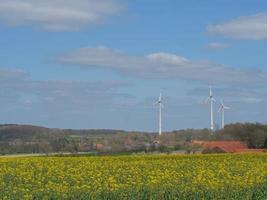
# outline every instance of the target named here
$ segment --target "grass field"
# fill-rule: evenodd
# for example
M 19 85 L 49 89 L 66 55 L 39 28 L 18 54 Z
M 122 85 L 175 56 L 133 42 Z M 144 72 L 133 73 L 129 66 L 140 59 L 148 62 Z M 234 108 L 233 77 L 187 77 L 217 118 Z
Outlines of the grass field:
M 257 199 L 267 200 L 267 154 L 222 154 L 218 155 L 161 155 L 127 156 L 89 157 L 32 157 L 0 158 L 0 199 L 112 199 L 116 200 L 121 199 L 130 199 L 134 200 L 143 199 L 236 199 L 244 200 Z

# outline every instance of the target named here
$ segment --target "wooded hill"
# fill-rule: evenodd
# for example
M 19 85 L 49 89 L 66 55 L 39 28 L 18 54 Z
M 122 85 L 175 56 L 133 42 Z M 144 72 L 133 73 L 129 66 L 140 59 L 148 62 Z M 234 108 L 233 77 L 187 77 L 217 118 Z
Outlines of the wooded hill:
M 83 130 L 61 129 L 51 129 L 42 127 L 27 125 L 18 125 L 10 124 L 0 125 L 0 154 L 34 153 L 71 152 L 69 153 L 82 152 L 98 152 L 102 153 L 123 152 L 152 151 L 165 151 L 184 150 L 189 151 L 200 148 L 191 144 L 190 141 L 195 140 L 238 140 L 246 142 L 250 148 L 267 148 L 267 125 L 247 123 L 245 124 L 237 123 L 233 124 L 227 125 L 224 130 L 219 130 L 213 133 L 206 129 L 197 130 L 193 129 L 166 132 L 159 138 L 157 133 L 133 132 L 128 132 L 120 130 Z M 159 145 L 156 141 L 160 141 Z

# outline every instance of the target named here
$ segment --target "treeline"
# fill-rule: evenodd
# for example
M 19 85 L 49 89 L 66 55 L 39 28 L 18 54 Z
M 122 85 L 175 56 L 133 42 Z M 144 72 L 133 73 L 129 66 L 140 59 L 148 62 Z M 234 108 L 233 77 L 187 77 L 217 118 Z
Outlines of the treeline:
M 249 148 L 267 148 L 267 125 L 262 124 L 258 123 L 237 123 L 233 124 L 230 124 L 226 125 L 224 129 L 218 130 L 212 133 L 207 129 L 196 130 L 194 129 L 175 131 L 171 133 L 177 136 L 182 140 L 191 141 L 189 140 L 193 140 L 224 141 L 230 141 L 237 140 L 241 141 L 246 142 Z
M 36 153 L 41 153 L 68 152 L 72 153 L 81 152 L 94 152 L 103 153 L 126 152 L 151 151 L 172 151 L 176 150 L 185 151 L 196 151 L 200 148 L 191 144 L 191 140 L 240 140 L 246 142 L 250 148 L 267 148 L 267 125 L 247 123 L 243 124 L 238 123 L 228 125 L 223 129 L 212 133 L 207 129 L 196 130 L 192 129 L 175 131 L 163 133 L 160 139 L 156 133 L 129 132 L 118 130 L 82 130 L 60 129 L 51 129 L 40 127 L 25 125 L 0 125 L 0 154 Z

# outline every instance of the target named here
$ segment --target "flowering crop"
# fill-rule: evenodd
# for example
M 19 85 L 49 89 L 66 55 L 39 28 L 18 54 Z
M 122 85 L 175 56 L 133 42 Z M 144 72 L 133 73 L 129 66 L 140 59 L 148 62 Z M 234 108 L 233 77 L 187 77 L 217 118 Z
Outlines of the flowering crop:
M 247 199 L 267 199 L 267 154 L 260 153 L 258 154 L 183 155 L 154 155 L 91 157 L 36 157 L 14 158 L 0 158 L 0 199 L 115 199 L 131 199 L 135 200 L 142 199 Z

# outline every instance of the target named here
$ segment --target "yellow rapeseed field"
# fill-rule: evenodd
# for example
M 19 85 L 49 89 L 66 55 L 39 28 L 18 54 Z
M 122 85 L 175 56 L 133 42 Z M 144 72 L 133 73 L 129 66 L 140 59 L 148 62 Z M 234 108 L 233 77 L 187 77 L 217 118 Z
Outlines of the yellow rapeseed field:
M 235 154 L 201 155 L 148 155 L 126 156 L 84 157 L 42 157 L 8 158 L 0 158 L 0 198 L 5 199 L 117 199 L 216 199 L 267 199 L 267 154 L 261 153 L 256 154 Z

